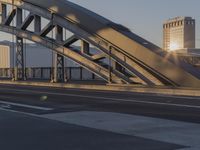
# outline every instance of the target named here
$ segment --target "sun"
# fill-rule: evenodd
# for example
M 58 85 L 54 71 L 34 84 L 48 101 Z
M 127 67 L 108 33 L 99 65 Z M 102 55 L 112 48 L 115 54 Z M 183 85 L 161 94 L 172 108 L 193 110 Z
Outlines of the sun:
M 170 44 L 170 51 L 174 51 L 178 49 L 179 47 L 177 43 L 174 42 Z

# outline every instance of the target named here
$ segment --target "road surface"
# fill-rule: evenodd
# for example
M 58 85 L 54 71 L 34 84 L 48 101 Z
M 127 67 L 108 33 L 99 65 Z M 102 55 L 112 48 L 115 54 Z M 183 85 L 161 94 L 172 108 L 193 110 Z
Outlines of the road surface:
M 94 91 L 41 87 L 20 86 L 6 85 L 0 85 L 0 145 L 2 150 L 11 150 L 15 149 L 26 150 L 56 150 L 54 149 L 63 150 L 69 149 L 72 150 L 146 150 L 173 150 L 177 149 L 186 150 L 200 150 L 200 97 L 194 97 L 172 96 L 122 92 Z

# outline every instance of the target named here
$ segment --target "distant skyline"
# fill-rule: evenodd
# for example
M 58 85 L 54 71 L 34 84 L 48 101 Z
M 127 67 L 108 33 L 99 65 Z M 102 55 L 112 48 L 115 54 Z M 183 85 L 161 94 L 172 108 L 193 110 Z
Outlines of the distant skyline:
M 162 28 L 163 22 L 169 19 L 169 18 L 173 18 L 179 16 L 189 16 L 193 17 L 196 21 L 196 47 L 200 49 L 200 10 L 199 8 L 200 4 L 199 0 L 160 0 L 148 0 L 150 1 L 144 0 L 99 0 L 68 0 L 80 5 L 101 15 L 113 21 L 114 22 L 122 24 L 127 27 L 133 32 L 152 42 L 161 47 L 162 47 L 162 38 L 163 40 L 162 33 Z M 11 36 L 6 35 L 8 34 L 1 33 L 0 40 L 11 40 Z

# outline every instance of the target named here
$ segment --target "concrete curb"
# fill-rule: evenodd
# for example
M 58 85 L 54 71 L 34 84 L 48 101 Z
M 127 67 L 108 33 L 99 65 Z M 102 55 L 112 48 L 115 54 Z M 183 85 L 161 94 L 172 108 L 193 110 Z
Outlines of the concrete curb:
M 159 94 L 168 95 L 187 96 L 200 96 L 200 89 L 184 88 L 165 87 L 149 87 L 133 85 L 124 85 L 112 84 L 104 85 L 86 84 L 76 84 L 58 83 L 39 82 L 23 81 L 16 81 L 0 80 L 0 84 L 14 85 L 31 86 L 49 87 L 60 88 L 80 89 L 86 90 L 90 90 L 109 91 L 114 91 L 133 92 L 140 93 Z

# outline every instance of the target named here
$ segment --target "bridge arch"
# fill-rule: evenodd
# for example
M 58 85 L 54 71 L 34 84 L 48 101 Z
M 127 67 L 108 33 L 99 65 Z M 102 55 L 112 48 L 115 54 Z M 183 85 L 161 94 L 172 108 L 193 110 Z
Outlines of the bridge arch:
M 164 59 L 165 54 L 161 53 L 161 49 L 149 42 L 132 33 L 122 26 L 116 24 L 102 17 L 68 1 L 60 0 L 45 0 L 41 1 L 29 0 L 0 0 L 2 8 L 2 22 L 0 25 L 0 30 L 4 32 L 14 34 L 22 38 L 26 38 L 35 42 L 43 45 L 56 51 L 61 54 L 70 58 L 89 70 L 95 73 L 103 79 L 108 81 L 112 76 L 112 82 L 117 83 L 133 83 L 138 82 L 142 84 L 152 85 L 195 86 L 199 86 L 200 81 L 198 77 L 199 74 L 192 69 L 186 70 L 185 64 L 178 66 L 174 65 L 173 62 Z M 106 68 L 102 66 L 92 59 L 84 54 L 79 54 L 68 47 L 76 40 L 81 40 L 87 43 L 89 43 L 99 48 L 102 52 L 104 57 L 109 57 L 113 64 Z M 65 28 L 76 35 L 66 41 L 49 39 L 46 35 L 55 27 Z M 30 11 L 30 13 L 26 19 L 22 22 L 17 21 L 15 28 L 10 25 L 16 15 L 19 20 L 21 18 L 20 13 L 22 9 Z M 7 16 L 4 11 L 6 4 L 13 5 L 15 8 Z M 45 28 L 41 29 L 41 21 L 40 17 L 44 17 L 50 21 L 48 25 Z M 27 28 L 34 19 L 35 23 L 34 32 L 26 31 Z M 102 58 L 98 56 L 93 56 L 93 58 Z M 173 70 L 176 73 L 169 73 Z M 148 55 L 149 59 L 146 58 Z

